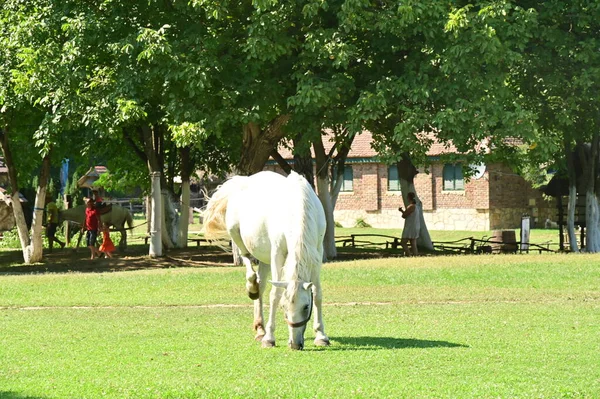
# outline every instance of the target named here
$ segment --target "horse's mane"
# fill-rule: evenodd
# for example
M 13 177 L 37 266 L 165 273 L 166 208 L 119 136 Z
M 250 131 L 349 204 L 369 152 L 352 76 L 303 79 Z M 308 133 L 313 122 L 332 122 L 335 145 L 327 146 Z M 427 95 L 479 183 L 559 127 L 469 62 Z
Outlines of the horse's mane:
M 315 195 L 313 189 L 302 176 L 292 171 L 287 178 L 287 189 L 290 209 L 290 215 L 292 219 L 289 223 L 290 234 L 286 237 L 288 241 L 288 249 L 294 251 L 295 256 L 288 256 L 284 268 L 284 277 L 286 281 L 296 280 L 313 281 L 313 273 L 321 271 L 322 255 L 318 250 L 319 242 L 322 238 L 318 230 L 319 222 L 318 217 L 323 211 L 316 207 L 321 205 L 312 201 Z M 298 212 L 298 208 L 303 210 Z

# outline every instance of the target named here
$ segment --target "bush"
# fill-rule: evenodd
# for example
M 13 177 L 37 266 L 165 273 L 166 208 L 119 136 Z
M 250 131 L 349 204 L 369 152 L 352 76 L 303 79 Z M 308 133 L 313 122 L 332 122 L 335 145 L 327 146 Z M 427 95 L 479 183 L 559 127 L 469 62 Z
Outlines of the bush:
M 363 218 L 358 218 L 356 222 L 354 227 L 359 228 L 371 228 L 372 226 L 366 222 Z
M 16 228 L 11 229 L 13 230 L 6 231 L 2 233 L 2 237 L 0 240 L 0 248 L 10 248 L 12 249 L 17 248 L 21 248 L 21 246 L 17 230 Z

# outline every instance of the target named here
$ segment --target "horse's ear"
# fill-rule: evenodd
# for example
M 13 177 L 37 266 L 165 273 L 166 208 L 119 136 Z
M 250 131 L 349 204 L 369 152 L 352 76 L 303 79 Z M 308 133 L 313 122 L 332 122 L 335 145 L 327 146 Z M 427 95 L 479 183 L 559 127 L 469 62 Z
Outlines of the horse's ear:
M 303 284 L 303 288 L 306 290 L 308 290 L 312 288 L 313 287 L 313 283 L 311 282 L 304 282 Z
M 288 282 L 284 281 L 270 281 L 270 283 L 274 286 L 278 288 L 287 288 L 288 284 Z

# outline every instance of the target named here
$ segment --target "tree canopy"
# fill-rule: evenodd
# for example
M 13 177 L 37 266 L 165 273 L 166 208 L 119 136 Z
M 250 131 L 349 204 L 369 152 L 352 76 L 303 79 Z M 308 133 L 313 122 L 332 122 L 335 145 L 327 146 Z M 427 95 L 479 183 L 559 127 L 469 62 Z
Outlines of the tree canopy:
M 354 135 L 370 129 L 381 158 L 389 163 L 402 161 L 410 168 L 427 163 L 427 152 L 433 140 L 454 146 L 472 161 L 496 155 L 517 163 L 525 160 L 546 166 L 565 167 L 564 149 L 581 142 L 598 140 L 598 85 L 600 70 L 598 47 L 599 4 L 583 1 L 462 1 L 412 0 L 403 2 L 350 0 L 280 2 L 273 0 L 256 0 L 252 2 L 212 1 L 135 0 L 130 2 L 65 0 L 3 0 L 0 15 L 0 134 L 19 156 L 12 167 L 19 175 L 30 176 L 46 156 L 54 165 L 66 157 L 82 160 L 103 159 L 119 178 L 113 185 L 136 183 L 149 188 L 148 172 L 161 171 L 163 189 L 177 174 L 188 176 L 193 168 L 216 172 L 235 167 L 240 174 L 259 171 L 282 139 L 288 139 L 301 154 L 320 139 L 325 128 L 335 132 L 340 163 Z M 525 156 L 506 149 L 507 138 L 518 138 L 524 145 Z M 318 154 L 324 164 L 332 157 Z

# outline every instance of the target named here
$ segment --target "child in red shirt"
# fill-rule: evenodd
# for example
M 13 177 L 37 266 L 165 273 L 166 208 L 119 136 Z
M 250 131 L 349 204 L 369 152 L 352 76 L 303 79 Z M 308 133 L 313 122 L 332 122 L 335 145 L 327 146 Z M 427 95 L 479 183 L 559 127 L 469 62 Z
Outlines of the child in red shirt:
M 112 258 L 112 252 L 114 252 L 115 248 L 114 244 L 111 239 L 110 236 L 109 224 L 103 224 L 101 229 L 103 236 L 103 241 L 99 249 L 99 251 L 105 254 L 108 258 Z

